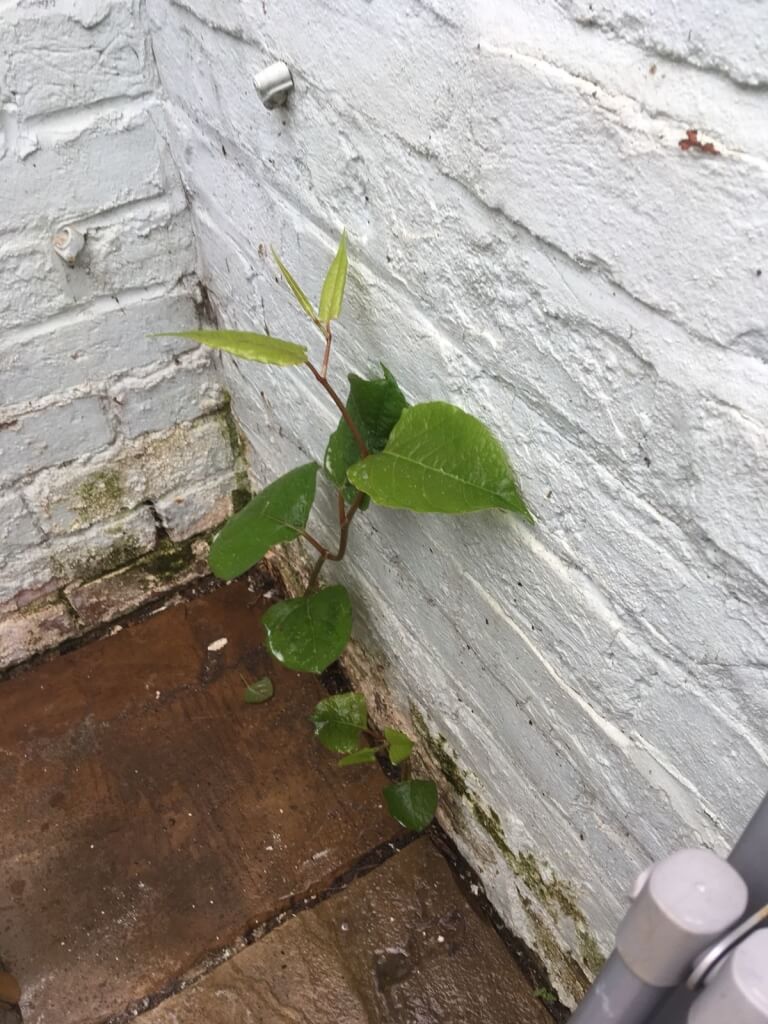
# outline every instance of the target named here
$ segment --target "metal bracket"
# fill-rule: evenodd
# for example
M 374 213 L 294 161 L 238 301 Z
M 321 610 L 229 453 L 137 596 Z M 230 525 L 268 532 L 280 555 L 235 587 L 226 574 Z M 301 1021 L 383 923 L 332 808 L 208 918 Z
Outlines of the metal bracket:
M 710 973 L 731 950 L 750 934 L 768 921 L 768 905 L 765 905 L 720 939 L 712 946 L 697 960 L 694 968 L 686 982 L 686 986 L 689 990 L 694 991 L 702 987 Z

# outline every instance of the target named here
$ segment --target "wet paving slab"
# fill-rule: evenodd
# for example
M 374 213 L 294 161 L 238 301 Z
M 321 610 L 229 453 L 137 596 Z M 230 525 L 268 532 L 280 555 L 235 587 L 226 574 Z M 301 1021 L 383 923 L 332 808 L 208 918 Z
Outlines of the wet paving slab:
M 168 999 L 142 1018 L 144 1024 L 416 1024 L 549 1024 L 552 1020 L 535 997 L 493 926 L 469 904 L 447 863 L 428 839 L 419 839 L 340 893 L 289 920 L 190 987 Z
M 260 645 L 259 600 L 240 582 L 170 608 L 62 656 L 35 665 L 0 684 L 0 788 L 3 805 L 0 838 L 0 955 L 21 984 L 24 1024 L 87 1024 L 107 1020 L 146 997 L 170 989 L 177 979 L 243 939 L 251 929 L 322 891 L 370 852 L 402 835 L 381 806 L 382 775 L 372 766 L 344 770 L 313 740 L 308 715 L 324 693 L 318 679 L 278 669 Z M 275 680 L 275 698 L 253 707 L 243 702 L 244 683 L 268 673 Z M 326 1020 L 310 1016 L 237 1016 L 238 1021 Z M 244 971 L 256 945 L 231 960 L 230 972 Z M 229 1021 L 227 995 L 217 1018 L 199 1014 L 196 1020 Z M 307 924 L 290 924 L 303 935 L 316 918 L 305 912 Z M 268 935 L 271 950 L 283 928 Z

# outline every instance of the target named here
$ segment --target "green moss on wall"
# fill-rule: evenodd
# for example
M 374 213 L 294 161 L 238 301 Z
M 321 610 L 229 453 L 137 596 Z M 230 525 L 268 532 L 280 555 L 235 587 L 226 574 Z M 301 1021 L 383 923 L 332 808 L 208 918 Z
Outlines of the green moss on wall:
M 84 524 L 111 517 L 120 513 L 124 507 L 124 489 L 118 472 L 113 469 L 103 469 L 95 472 L 87 477 L 81 484 L 77 492 L 74 509 L 79 523 Z
M 226 439 L 232 451 L 234 463 L 235 486 L 232 491 L 231 496 L 233 512 L 237 512 L 245 506 L 251 497 L 251 490 L 246 466 L 245 449 L 245 443 L 233 415 L 231 405 L 231 396 L 225 392 L 225 403 L 220 415 L 222 427 Z
M 118 538 L 108 550 L 97 554 L 82 556 L 74 555 L 69 558 L 52 557 L 51 562 L 54 574 L 63 580 L 89 581 L 108 574 L 133 562 L 143 554 L 144 549 L 134 541 Z
M 416 734 L 455 795 L 468 803 L 475 819 L 528 892 L 535 898 L 539 907 L 544 908 L 555 923 L 563 916 L 569 919 L 576 927 L 581 965 L 567 952 L 563 950 L 554 933 L 534 910 L 532 900 L 521 893 L 521 901 L 530 918 L 541 950 L 552 962 L 563 963 L 574 983 L 573 992 L 577 994 L 586 988 L 588 979 L 584 969 L 592 974 L 596 974 L 604 961 L 595 938 L 588 928 L 586 919 L 578 904 L 577 896 L 573 886 L 558 877 L 547 862 L 539 863 L 533 853 L 513 850 L 508 843 L 500 817 L 496 811 L 484 805 L 473 792 L 443 736 L 436 737 L 431 734 L 423 716 L 415 706 L 411 704 L 410 711 Z
M 168 539 L 164 539 L 160 542 L 155 550 L 141 558 L 137 562 L 137 567 L 160 579 L 168 579 L 177 576 L 193 562 L 195 558 L 192 540 L 176 543 Z

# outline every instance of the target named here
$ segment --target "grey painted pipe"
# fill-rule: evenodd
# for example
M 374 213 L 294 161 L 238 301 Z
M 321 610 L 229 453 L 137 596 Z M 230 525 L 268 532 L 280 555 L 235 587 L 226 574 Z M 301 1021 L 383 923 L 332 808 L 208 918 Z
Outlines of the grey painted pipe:
M 745 916 L 750 915 L 768 903 L 768 794 L 749 822 L 729 857 L 729 862 L 740 874 L 748 888 L 748 904 Z M 680 1024 L 685 1021 L 696 997 L 694 993 L 681 986 L 667 997 L 654 1015 L 650 1019 L 648 1024 Z
M 638 978 L 626 965 L 619 954 L 614 950 L 583 1000 L 570 1019 L 570 1024 L 645 1024 L 668 993 L 668 989 L 650 985 Z
M 667 997 L 686 977 L 694 959 L 740 918 L 747 904 L 747 888 L 734 868 L 710 851 L 693 849 L 679 851 L 645 871 L 638 880 L 632 895 L 632 903 L 617 932 L 616 949 L 571 1019 L 572 1024 L 647 1024 Z M 676 1019 L 675 1024 L 684 1024 L 684 1016 Z
M 747 914 L 753 913 L 768 903 L 768 794 L 746 827 L 728 859 L 730 863 L 739 873 L 746 883 L 749 893 Z

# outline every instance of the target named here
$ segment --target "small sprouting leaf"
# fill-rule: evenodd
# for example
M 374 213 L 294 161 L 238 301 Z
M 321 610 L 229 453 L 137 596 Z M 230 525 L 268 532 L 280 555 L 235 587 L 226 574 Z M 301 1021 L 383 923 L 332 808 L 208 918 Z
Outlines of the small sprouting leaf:
M 311 718 L 315 726 L 315 734 L 326 748 L 338 753 L 349 754 L 356 750 L 360 737 L 360 732 L 368 727 L 366 700 L 360 693 L 342 693 L 319 701 Z
M 272 254 L 280 270 L 283 277 L 293 293 L 302 308 L 313 321 L 317 321 L 317 315 L 311 303 L 294 278 L 282 262 L 274 248 L 272 248 Z
M 343 230 L 336 255 L 330 266 L 322 288 L 319 306 L 319 319 L 324 322 L 338 318 L 341 311 L 348 267 L 347 242 L 347 233 Z
M 369 452 L 375 453 L 383 450 L 391 432 L 408 403 L 390 371 L 382 365 L 383 377 L 367 380 L 353 374 L 349 375 L 350 389 L 346 405 L 350 416 L 359 430 Z M 347 469 L 359 461 L 360 455 L 359 449 L 345 420 L 341 418 L 339 424 L 329 440 L 325 454 L 325 469 L 338 488 L 345 488 L 346 501 L 353 501 L 356 492 L 347 482 Z
M 406 828 L 416 831 L 421 831 L 429 825 L 436 812 L 438 801 L 437 787 L 432 780 L 409 780 L 387 786 L 383 791 L 388 810 L 392 817 Z
M 219 579 L 230 580 L 243 573 L 259 562 L 272 546 L 295 539 L 305 526 L 314 500 L 318 466 L 314 462 L 292 470 L 276 480 L 253 498 L 227 522 L 214 539 L 209 555 L 209 566 Z
M 293 599 L 277 603 L 268 609 L 261 619 L 266 633 L 266 644 L 272 655 L 287 667 L 299 671 L 319 673 L 339 657 L 349 640 L 352 618 L 350 597 L 344 587 L 336 585 Z
M 354 751 L 339 760 L 338 765 L 343 767 L 361 764 L 374 763 L 376 760 L 376 748 L 370 747 L 366 747 Z
M 404 410 L 382 452 L 370 456 L 350 468 L 347 475 L 352 484 L 380 505 L 427 513 L 465 513 L 496 507 L 516 512 L 528 520 L 532 519 L 502 447 L 491 433 L 478 419 L 445 402 L 429 402 Z
M 395 765 L 407 759 L 410 755 L 414 746 L 413 742 L 410 738 L 400 731 L 385 727 L 383 731 L 388 744 L 388 755 L 392 764 Z
M 258 704 L 263 703 L 270 699 L 274 693 L 274 687 L 270 678 L 265 676 L 258 680 L 246 685 L 244 693 L 244 699 L 247 704 Z
M 224 330 L 191 330 L 180 332 L 165 332 L 153 335 L 157 337 L 181 337 L 188 338 L 206 346 L 218 349 L 244 359 L 280 366 L 299 365 L 307 362 L 307 352 L 306 347 L 295 343 L 252 332 Z

